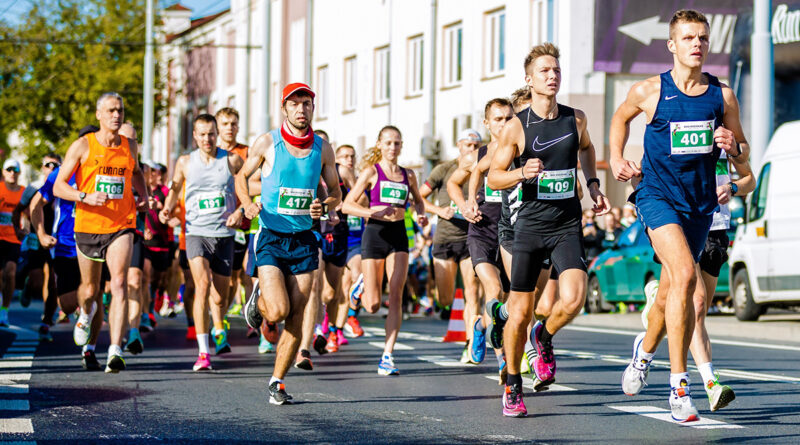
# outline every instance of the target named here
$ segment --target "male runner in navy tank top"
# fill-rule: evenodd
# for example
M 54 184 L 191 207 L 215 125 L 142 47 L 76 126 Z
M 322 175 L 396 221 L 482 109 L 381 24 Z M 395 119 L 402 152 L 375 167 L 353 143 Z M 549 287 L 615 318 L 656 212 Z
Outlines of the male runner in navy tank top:
M 716 190 L 715 166 L 722 150 L 736 163 L 746 160 L 748 149 L 741 127 L 737 100 L 732 90 L 701 69 L 709 48 L 709 23 L 701 13 L 691 10 L 680 10 L 671 18 L 668 48 L 673 55 L 674 69 L 635 84 L 613 117 L 609 134 L 611 167 L 617 180 L 627 181 L 634 177 L 642 179 L 632 197 L 655 251 L 663 265 L 657 302 L 649 312 L 647 332 L 639 335 L 634 342 L 632 359 L 623 376 L 622 384 L 625 394 L 636 395 L 644 385 L 654 353 L 664 334 L 668 334 L 671 369 L 670 380 L 670 404 L 673 419 L 680 422 L 698 420 L 699 416 L 691 398 L 687 368 L 687 353 L 694 326 L 694 311 L 692 296 L 696 283 L 696 270 L 719 200 Z M 642 166 L 623 157 L 630 121 L 643 111 L 647 117 Z
M 313 271 L 318 268 L 318 242 L 311 231 L 313 219 L 318 219 L 328 208 L 333 209 L 342 201 L 335 168 L 335 157 L 331 146 L 311 130 L 315 94 L 308 86 L 300 83 L 293 83 L 284 87 L 281 107 L 285 120 L 281 128 L 260 136 L 250 148 L 242 171 L 236 178 L 236 192 L 241 202 L 248 202 L 250 198 L 248 178 L 261 168 L 262 192 L 260 202 L 246 204 L 245 216 L 251 219 L 258 215 L 260 228 L 254 240 L 260 292 L 256 297 L 248 300 L 245 307 L 245 318 L 249 326 L 258 329 L 264 319 L 271 324 L 285 321 L 285 329 L 279 339 L 273 373 L 268 385 L 271 404 L 282 405 L 291 402 L 291 397 L 286 392 L 283 380 L 297 354 L 302 334 L 304 311 L 311 289 Z M 322 203 L 316 194 L 321 177 L 328 188 L 328 196 Z
M 557 103 L 556 98 L 561 80 L 558 49 L 550 42 L 533 48 L 525 60 L 526 82 L 531 89 L 532 99 L 531 106 L 517 114 L 502 130 L 497 149 L 490 167 L 487 186 L 496 190 L 511 188 L 522 182 L 520 204 L 514 228 L 515 233 L 510 294 L 507 305 L 494 304 L 492 314 L 494 330 L 503 334 L 508 373 L 503 403 L 503 415 L 519 418 L 528 414 L 523 401 L 520 366 L 527 330 L 536 304 L 534 289 L 544 261 L 549 255 L 559 277 L 560 297 L 546 320 L 535 325 L 531 335 L 537 354 L 533 369 L 541 382 L 554 382 L 556 368 L 551 337 L 579 314 L 584 304 L 587 278 L 581 231 L 581 205 L 577 193 L 577 167 L 579 159 L 596 212 L 604 214 L 611 208 L 608 200 L 600 190 L 596 173 L 594 148 L 589 137 L 586 115 L 581 111 Z M 520 157 L 521 168 L 507 170 L 516 156 Z

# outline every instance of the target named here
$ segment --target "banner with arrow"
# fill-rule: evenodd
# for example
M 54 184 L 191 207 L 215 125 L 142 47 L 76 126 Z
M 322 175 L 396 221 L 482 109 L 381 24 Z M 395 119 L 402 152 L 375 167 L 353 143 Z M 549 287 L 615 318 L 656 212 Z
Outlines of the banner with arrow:
M 706 70 L 718 76 L 727 77 L 734 28 L 739 12 L 752 10 L 752 0 L 677 0 L 658 2 L 627 0 L 596 0 L 595 11 L 594 70 L 612 73 L 655 74 L 670 69 L 673 63 L 672 57 L 665 45 L 669 37 L 669 22 L 675 11 L 684 8 L 696 9 L 706 15 L 710 23 L 710 50 L 705 66 Z

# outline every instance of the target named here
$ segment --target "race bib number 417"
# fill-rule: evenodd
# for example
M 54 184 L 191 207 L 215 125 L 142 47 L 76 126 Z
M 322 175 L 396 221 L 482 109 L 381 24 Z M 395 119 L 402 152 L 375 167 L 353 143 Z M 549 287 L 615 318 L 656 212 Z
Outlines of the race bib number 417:
M 279 193 L 278 207 L 277 211 L 279 214 L 292 215 L 310 215 L 310 208 L 313 198 L 314 191 L 310 189 L 289 188 L 281 187 Z
M 671 154 L 675 155 L 688 154 L 707 154 L 712 152 L 713 148 L 713 144 L 714 120 L 704 121 L 670 122 L 670 132 Z

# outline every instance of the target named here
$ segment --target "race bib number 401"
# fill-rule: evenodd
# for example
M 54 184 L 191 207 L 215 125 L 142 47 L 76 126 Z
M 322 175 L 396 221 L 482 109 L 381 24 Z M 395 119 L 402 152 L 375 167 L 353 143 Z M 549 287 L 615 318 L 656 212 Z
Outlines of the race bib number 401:
M 381 201 L 388 204 L 403 205 L 405 204 L 408 192 L 408 185 L 390 181 L 381 181 L 380 190 L 380 195 Z
M 310 189 L 289 188 L 281 187 L 279 193 L 278 207 L 277 211 L 279 214 L 292 215 L 310 215 L 310 206 L 314 198 L 314 191 Z
M 543 200 L 558 200 L 571 198 L 575 196 L 575 189 L 576 171 L 573 167 L 573 169 L 546 171 L 541 172 L 538 178 L 538 199 Z
M 690 154 L 707 154 L 712 152 L 713 148 L 713 144 L 714 120 L 704 121 L 670 122 L 670 132 L 671 154 L 675 155 Z
M 107 194 L 108 199 L 122 199 L 123 197 L 125 186 L 125 178 L 121 176 L 115 176 L 97 175 L 95 182 L 95 192 L 102 192 Z

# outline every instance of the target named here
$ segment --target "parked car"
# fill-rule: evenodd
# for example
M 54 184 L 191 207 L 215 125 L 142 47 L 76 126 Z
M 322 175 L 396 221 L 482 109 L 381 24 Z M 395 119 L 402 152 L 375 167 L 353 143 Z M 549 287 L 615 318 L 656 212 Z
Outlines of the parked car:
M 800 267 L 797 262 L 800 251 L 800 183 L 796 175 L 800 172 L 800 120 L 781 125 L 773 136 L 763 158 L 756 188 L 749 196 L 745 221 L 739 226 L 729 260 L 730 274 L 733 278 L 733 296 L 735 313 L 738 319 L 744 321 L 755 321 L 771 306 L 794 308 L 800 306 Z

